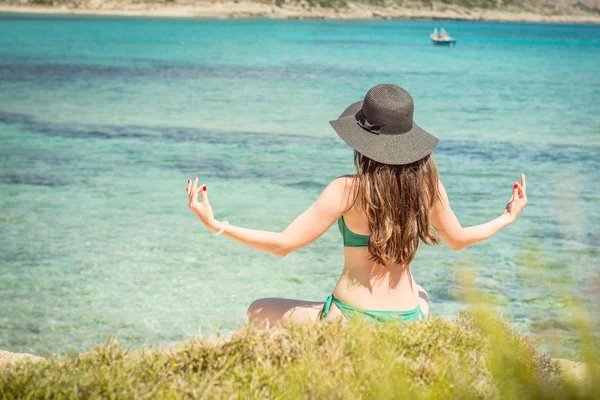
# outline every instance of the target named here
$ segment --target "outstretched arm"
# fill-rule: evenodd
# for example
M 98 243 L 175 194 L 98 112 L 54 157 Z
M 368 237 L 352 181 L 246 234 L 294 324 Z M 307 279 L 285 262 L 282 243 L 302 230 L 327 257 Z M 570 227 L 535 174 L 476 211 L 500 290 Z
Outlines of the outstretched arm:
M 520 183 L 514 182 L 512 196 L 501 216 L 484 224 L 463 228 L 451 208 L 446 191 L 441 182 L 439 184 L 440 200 L 433 209 L 431 213 L 431 222 L 436 231 L 443 241 L 454 251 L 458 251 L 472 245 L 484 240 L 492 236 L 500 230 L 513 222 L 527 203 L 526 188 L 526 182 L 524 174 L 521 174 Z
M 283 232 L 275 232 L 245 228 L 237 226 L 229 225 L 223 233 L 223 235 L 253 248 L 282 257 L 311 243 L 323 234 L 342 214 L 347 204 L 347 191 L 349 187 L 347 178 L 338 178 L 329 184 L 314 203 L 291 223 Z M 189 201 L 189 208 L 202 222 L 206 227 L 214 232 L 218 232 L 224 227 L 223 223 L 215 220 L 208 198 L 206 185 L 197 186 L 197 177 L 193 181 L 189 181 L 187 190 Z M 198 202 L 198 193 L 200 193 L 202 202 Z

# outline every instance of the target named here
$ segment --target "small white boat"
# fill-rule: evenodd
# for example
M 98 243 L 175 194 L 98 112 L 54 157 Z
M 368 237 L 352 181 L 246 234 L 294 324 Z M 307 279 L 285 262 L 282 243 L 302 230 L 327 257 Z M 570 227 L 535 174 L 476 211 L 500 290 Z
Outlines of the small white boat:
M 429 35 L 434 45 L 438 45 L 453 46 L 456 44 L 456 40 L 447 34 L 447 33 L 443 27 L 439 29 L 439 33 L 437 28 L 435 28 L 433 33 Z

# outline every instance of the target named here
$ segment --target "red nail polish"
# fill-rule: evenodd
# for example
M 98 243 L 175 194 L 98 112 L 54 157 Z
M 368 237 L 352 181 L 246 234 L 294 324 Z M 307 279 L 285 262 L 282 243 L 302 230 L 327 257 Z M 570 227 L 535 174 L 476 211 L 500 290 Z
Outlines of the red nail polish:
M 517 184 L 514 184 L 514 187 L 515 189 L 519 187 L 518 186 Z
M 207 189 L 206 185 L 203 186 L 203 191 L 206 191 Z
M 188 178 L 188 183 L 190 183 L 190 180 Z

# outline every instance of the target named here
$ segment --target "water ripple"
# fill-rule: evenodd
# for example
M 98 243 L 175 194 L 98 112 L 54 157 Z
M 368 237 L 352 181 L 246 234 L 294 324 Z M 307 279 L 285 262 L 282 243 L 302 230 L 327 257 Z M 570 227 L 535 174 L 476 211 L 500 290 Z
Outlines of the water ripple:
M 74 125 L 40 121 L 28 114 L 0 111 L 0 123 L 21 125 L 26 131 L 43 135 L 67 137 L 81 139 L 133 139 L 145 141 L 199 142 L 208 144 L 244 146 L 255 146 L 269 148 L 280 146 L 285 149 L 297 144 L 327 148 L 344 147 L 343 143 L 329 137 L 319 137 L 300 135 L 279 135 L 256 132 L 216 132 L 203 129 L 171 126 L 160 127 L 135 125 L 90 125 L 86 124 Z M 494 141 L 442 140 L 436 149 L 436 154 L 448 157 L 489 161 L 505 160 L 541 163 L 547 163 L 552 165 L 577 164 L 588 170 L 600 169 L 600 161 L 597 156 L 600 148 L 595 146 L 559 145 L 547 145 L 541 144 L 522 146 L 508 142 Z M 590 147 L 597 148 L 598 151 L 590 151 Z
M 48 175 L 29 175 L 14 173 L 0 173 L 0 182 L 4 183 L 13 184 L 21 184 L 34 185 L 55 187 L 58 186 L 65 186 L 71 183 L 66 180 L 54 176 Z
M 125 65 L 109 65 L 74 63 L 52 63 L 18 62 L 0 63 L 0 82 L 11 82 L 23 80 L 70 81 L 77 79 L 133 79 L 145 81 L 149 79 L 195 79 L 218 78 L 231 79 L 248 78 L 266 80 L 270 79 L 285 80 L 298 80 L 317 79 L 321 80 L 325 77 L 339 79 L 343 77 L 354 78 L 358 76 L 369 77 L 372 72 L 361 69 L 341 68 L 329 66 L 316 66 L 304 64 L 296 64 L 285 66 L 220 65 L 163 61 L 150 59 L 129 59 Z M 416 70 L 403 72 L 403 74 L 414 75 L 432 74 L 437 72 L 424 73 Z

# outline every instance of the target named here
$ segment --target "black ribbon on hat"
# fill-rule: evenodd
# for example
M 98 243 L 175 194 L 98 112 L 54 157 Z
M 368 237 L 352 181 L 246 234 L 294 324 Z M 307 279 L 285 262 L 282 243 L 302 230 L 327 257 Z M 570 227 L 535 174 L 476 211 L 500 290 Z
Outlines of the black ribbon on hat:
M 372 124 L 368 121 L 364 115 L 364 114 L 361 108 L 355 115 L 357 122 L 358 125 L 362 128 L 374 134 L 379 134 L 381 130 L 382 126 L 380 125 Z

